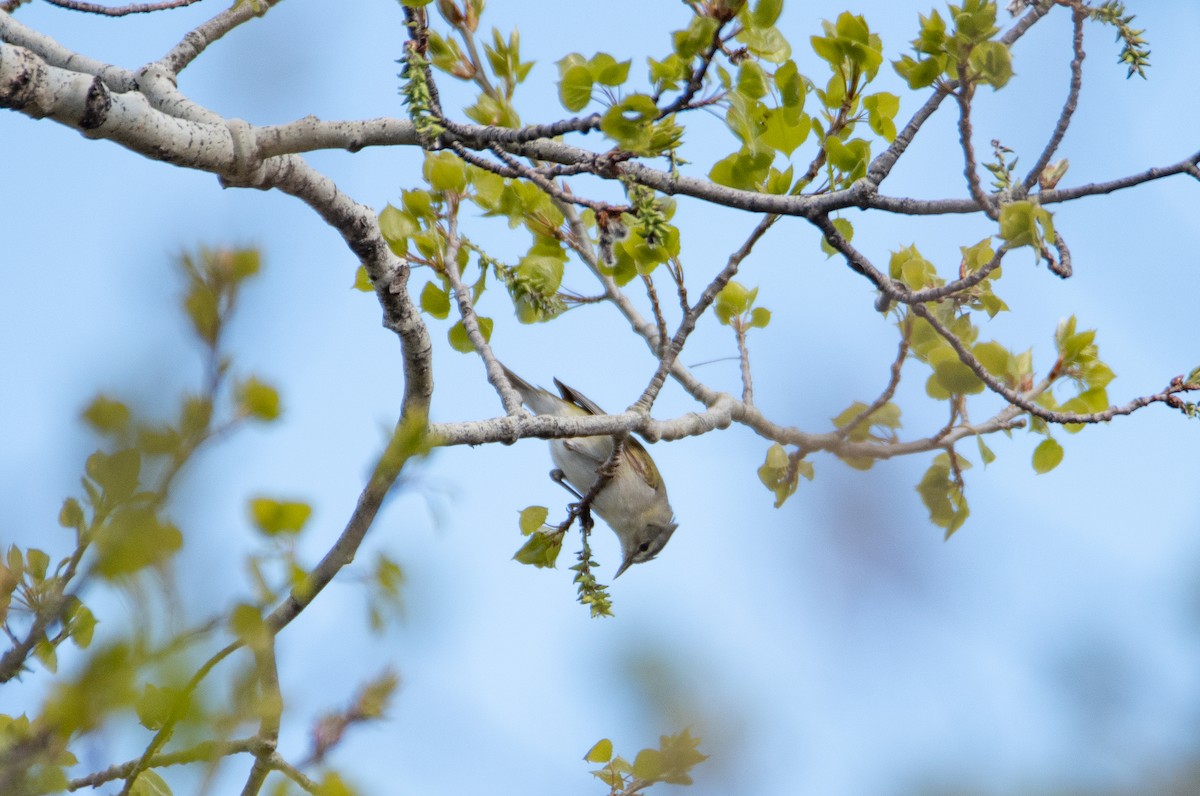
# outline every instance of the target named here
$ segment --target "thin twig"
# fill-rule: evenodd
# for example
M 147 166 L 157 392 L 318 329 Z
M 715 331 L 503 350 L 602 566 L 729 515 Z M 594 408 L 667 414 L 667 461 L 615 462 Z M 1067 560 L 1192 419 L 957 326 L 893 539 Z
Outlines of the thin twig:
M 849 437 L 858 427 L 892 399 L 901 379 L 902 368 L 909 350 L 909 339 L 911 332 L 911 323 L 905 322 L 904 327 L 896 356 L 890 368 L 890 377 L 884 391 L 868 406 L 859 413 L 846 424 L 838 429 L 838 433 L 844 437 Z
M 167 10 L 188 6 L 200 0 L 162 0 L 152 3 L 138 3 L 112 7 L 76 0 L 46 0 L 49 4 L 69 10 L 114 17 L 128 16 L 133 14 L 148 13 Z
M 462 241 L 458 234 L 457 221 L 459 203 L 452 195 L 448 198 L 447 225 L 447 247 L 444 259 L 445 272 L 455 294 L 463 327 L 473 347 L 484 363 L 488 379 L 496 390 L 508 415 L 522 412 L 520 397 L 508 380 L 480 328 L 469 288 L 462 282 L 457 261 Z
M 748 349 L 746 342 L 746 334 L 747 328 L 740 318 L 735 318 L 733 323 L 739 354 L 741 376 L 743 388 L 742 393 L 742 401 L 747 405 L 753 405 L 753 388 Z
M 961 83 L 955 95 L 960 110 L 958 124 L 960 143 L 964 158 L 964 172 L 970 194 L 977 205 L 989 218 L 996 219 L 997 213 L 993 202 L 984 191 L 979 177 L 973 143 L 973 129 L 970 116 L 972 99 L 976 85 L 970 81 Z M 967 64 L 964 58 L 958 65 L 960 75 L 967 72 Z
M 1037 182 L 1044 169 L 1047 167 L 1064 137 L 1077 106 L 1082 83 L 1082 67 L 1085 56 L 1083 48 L 1084 26 L 1087 15 L 1079 6 L 1074 6 L 1072 11 L 1073 29 L 1072 47 L 1073 51 L 1073 58 L 1070 64 L 1070 79 L 1068 95 L 1064 103 L 1052 134 L 1042 152 L 1022 183 L 1025 191 L 1029 191 Z
M 646 288 L 652 311 L 658 331 L 658 336 L 660 343 L 660 348 L 658 352 L 660 358 L 663 354 L 663 347 L 667 339 L 667 329 L 666 324 L 651 275 L 649 274 L 641 274 L 642 280 Z
M 779 218 L 773 214 L 763 218 L 739 248 L 729 257 L 725 266 L 707 286 L 697 301 L 684 315 L 669 345 L 663 353 L 656 371 L 642 395 L 630 408 L 635 411 L 649 411 L 653 404 L 679 354 L 702 314 L 711 306 L 717 295 L 736 274 L 741 263 L 751 252 L 754 246 Z
M 1061 412 L 1044 409 L 999 381 L 984 367 L 961 340 L 948 329 L 922 304 L 915 304 L 910 306 L 914 313 L 926 320 L 943 339 L 954 349 L 960 360 L 991 390 L 1026 412 L 1048 422 L 1058 424 L 1088 424 L 1106 422 L 1118 416 L 1128 415 L 1151 404 L 1161 402 L 1171 404 L 1173 396 L 1179 393 L 1200 390 L 1200 385 L 1187 384 L 1178 379 L 1161 392 L 1136 398 L 1123 405 L 1114 405 L 1103 411 L 1092 413 Z

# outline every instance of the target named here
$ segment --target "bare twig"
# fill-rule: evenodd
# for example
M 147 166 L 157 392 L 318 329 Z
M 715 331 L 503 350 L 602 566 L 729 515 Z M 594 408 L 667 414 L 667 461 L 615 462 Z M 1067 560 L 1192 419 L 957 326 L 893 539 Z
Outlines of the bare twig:
M 748 349 L 746 342 L 746 326 L 740 318 L 732 320 L 735 333 L 739 354 L 741 376 L 743 388 L 742 393 L 742 402 L 748 405 L 753 405 L 753 388 Z
M 444 259 L 445 272 L 455 294 L 463 327 L 473 347 L 484 363 L 488 379 L 499 395 L 506 412 L 511 415 L 521 412 L 521 399 L 510 383 L 479 326 L 470 291 L 462 281 L 457 261 L 462 241 L 458 234 L 458 200 L 451 195 L 448 199 L 447 224 L 447 247 Z
M 1065 135 L 1077 106 L 1082 83 L 1082 67 L 1085 56 L 1083 48 L 1084 25 L 1087 15 L 1079 6 L 1073 6 L 1072 11 L 1073 33 L 1072 42 L 1073 58 L 1070 64 L 1070 80 L 1068 94 L 1060 113 L 1052 135 L 1035 163 L 1022 182 L 1024 189 L 1028 192 L 1037 182 L 1039 177 L 1050 162 Z
M 890 379 L 884 390 L 874 401 L 838 430 L 840 436 L 847 437 L 855 431 L 858 427 L 892 399 L 900 381 L 902 370 L 909 348 L 909 339 L 911 332 L 911 323 L 905 323 L 897 353 L 895 358 L 890 368 Z
M 45 0 L 51 4 L 69 10 L 114 17 L 119 17 L 135 14 L 156 12 L 189 6 L 200 0 L 163 0 L 151 3 L 136 3 L 112 7 L 76 0 Z
M 977 206 L 990 218 L 996 219 L 997 212 L 993 202 L 984 191 L 979 177 L 973 143 L 973 132 L 970 114 L 975 85 L 968 80 L 960 85 L 955 95 L 960 110 L 958 127 L 961 147 L 965 161 L 964 172 L 970 193 Z M 964 58 L 958 65 L 960 75 L 967 73 L 967 65 Z
M 631 406 L 632 410 L 649 411 L 687 339 L 701 316 L 715 300 L 717 295 L 736 274 L 741 263 L 751 252 L 758 241 L 778 221 L 778 216 L 768 215 L 762 219 L 739 248 L 729 257 L 725 266 L 707 286 L 697 301 L 684 315 L 669 345 L 662 355 L 657 369 L 646 389 L 636 402 Z
M 652 278 L 650 274 L 642 274 L 641 277 L 646 288 L 658 332 L 658 337 L 660 344 L 658 355 L 661 358 L 664 352 L 664 348 L 668 334 L 665 321 Z

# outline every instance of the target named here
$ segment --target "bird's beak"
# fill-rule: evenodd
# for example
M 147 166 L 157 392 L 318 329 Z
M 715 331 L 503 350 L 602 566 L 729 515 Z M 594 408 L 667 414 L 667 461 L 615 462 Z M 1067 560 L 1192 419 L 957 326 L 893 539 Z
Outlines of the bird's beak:
M 632 565 L 634 555 L 632 552 L 623 562 L 614 575 L 614 580 L 618 577 Z

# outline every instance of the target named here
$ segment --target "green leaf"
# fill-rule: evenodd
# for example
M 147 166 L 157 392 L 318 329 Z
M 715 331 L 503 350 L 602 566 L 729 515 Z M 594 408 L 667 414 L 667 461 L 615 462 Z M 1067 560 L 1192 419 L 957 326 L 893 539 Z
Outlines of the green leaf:
M 374 288 L 366 269 L 365 266 L 360 265 L 356 270 L 353 285 L 353 289 L 363 292 L 373 292 Z
M 1054 230 L 1051 214 L 1033 201 L 1024 200 L 1006 204 L 1001 207 L 999 217 L 1000 227 L 999 234 L 1011 247 L 1030 246 L 1040 250 L 1044 240 L 1054 238 Z
M 612 741 L 606 738 L 597 742 L 587 753 L 584 758 L 587 762 L 594 763 L 606 763 L 612 758 L 613 748 Z
M 762 307 L 756 307 L 752 310 L 749 325 L 751 327 L 764 328 L 769 324 L 771 317 L 771 311 Z
M 994 41 L 987 41 L 977 45 L 972 49 L 968 61 L 970 67 L 981 83 L 991 85 L 995 91 L 1001 88 L 1012 78 L 1013 73 L 1010 50 L 1003 43 Z
M 943 452 L 937 456 L 918 484 L 917 490 L 929 512 L 931 521 L 937 526 L 945 529 L 945 538 L 949 538 L 956 530 L 960 528 L 969 516 L 969 509 L 960 485 L 951 476 L 950 457 Z M 965 468 L 966 462 L 959 457 L 958 460 L 960 468 Z
M 896 71 L 908 84 L 911 89 L 916 90 L 930 86 L 942 75 L 946 67 L 944 57 L 930 57 L 920 61 L 914 60 L 911 56 L 905 55 L 899 60 L 892 63 Z
M 164 563 L 182 547 L 182 534 L 174 525 L 159 519 L 153 511 L 143 508 L 126 508 L 115 512 L 96 533 L 95 544 L 98 553 L 95 565 L 96 572 L 107 578 L 115 578 L 134 573 L 148 567 Z
M 985 443 L 982 436 L 977 435 L 976 438 L 981 457 L 982 460 L 985 466 L 995 460 L 995 454 Z
M 453 325 L 448 332 L 449 343 L 453 349 L 462 353 L 474 353 L 474 347 L 469 338 L 461 320 Z M 492 330 L 495 322 L 490 318 L 479 316 L 476 319 L 481 333 L 485 341 L 490 341 Z
M 755 28 L 768 28 L 774 26 L 781 13 L 783 5 L 783 0 L 758 0 L 748 15 L 750 25 Z
M 230 617 L 230 628 L 240 641 L 252 649 L 265 649 L 270 645 L 272 637 L 270 630 L 263 619 L 258 608 L 246 603 L 240 603 L 234 609 Z
M 184 301 L 184 308 L 192 323 L 194 331 L 201 340 L 210 346 L 214 346 L 220 325 L 219 307 L 219 298 L 213 290 L 203 283 L 196 282 L 191 287 Z
M 523 564 L 531 565 L 540 568 L 554 567 L 562 545 L 562 535 L 554 533 L 549 534 L 538 531 L 530 534 L 527 541 L 514 555 L 514 559 Z
M 751 152 L 745 148 L 738 152 L 728 156 L 715 164 L 708 175 L 713 182 L 730 187 L 745 190 L 759 190 L 768 176 L 773 156 L 767 151 Z
M 768 93 L 768 78 L 762 67 L 756 61 L 745 61 L 739 67 L 736 87 L 736 91 L 744 96 L 754 99 L 760 99 Z
M 82 530 L 85 519 L 82 509 L 78 501 L 74 498 L 66 498 L 61 508 L 58 520 L 60 525 L 65 528 L 73 528 L 77 530 Z
M 1043 474 L 1052 470 L 1060 464 L 1064 455 L 1063 447 L 1054 439 L 1048 437 L 1041 442 L 1034 451 L 1032 462 L 1036 473 Z
M 991 375 L 1003 379 L 1010 375 L 1010 362 L 1013 356 L 1003 345 L 995 341 L 989 341 L 973 345 L 972 352 L 975 357 Z
M 621 148 L 634 153 L 648 155 L 655 154 L 651 149 L 653 134 L 653 124 L 657 119 L 659 111 L 652 98 L 644 94 L 631 94 L 608 109 L 601 118 L 600 130 L 616 142 Z
M 36 548 L 29 548 L 26 552 L 26 559 L 28 571 L 35 581 L 43 581 L 47 573 L 50 560 L 48 554 L 41 550 Z
M 835 137 L 825 138 L 825 145 L 829 163 L 835 168 L 845 174 L 847 179 L 853 181 L 865 176 L 866 170 L 870 157 L 870 147 L 868 142 L 858 138 L 852 139 L 844 143 Z
M 69 627 L 71 638 L 76 647 L 83 649 L 87 648 L 92 640 L 97 620 L 91 610 L 79 603 L 71 615 Z
M 714 311 L 720 323 L 724 325 L 729 325 L 732 319 L 739 316 L 748 311 L 753 300 L 752 292 L 736 281 L 731 281 L 718 293 L 714 306 Z
M 881 92 L 864 97 L 863 106 L 868 112 L 868 120 L 870 128 L 890 143 L 896 137 L 896 128 L 893 120 L 899 109 L 899 99 L 896 95 L 886 92 Z
M 955 356 L 953 359 L 945 358 L 933 364 L 935 378 L 940 386 L 950 394 L 959 395 L 977 394 L 984 391 L 985 386 L 972 370 Z
M 141 459 L 140 454 L 136 449 L 126 449 L 107 455 L 99 451 L 95 452 L 87 459 L 85 469 L 87 473 L 102 489 L 106 498 L 112 502 L 124 501 L 133 495 L 138 485 Z
M 806 140 L 812 128 L 811 118 L 805 114 L 799 113 L 794 121 L 789 121 L 786 107 L 769 111 L 766 117 L 765 130 L 756 140 L 790 157 L 793 152 Z
M 852 241 L 854 234 L 853 224 L 847 218 L 834 218 L 831 222 L 835 228 L 847 242 Z M 820 244 L 822 250 L 828 258 L 832 257 L 839 252 L 832 246 L 831 246 L 826 238 L 822 237 Z
M 152 770 L 144 770 L 139 773 L 130 790 L 130 796 L 172 796 L 172 791 L 167 783 L 159 774 Z
M 98 433 L 113 434 L 123 431 L 128 427 L 130 419 L 130 413 L 126 405 L 122 402 L 110 399 L 102 394 L 95 398 L 83 412 L 83 417 Z
M 238 384 L 235 389 L 236 400 L 242 413 L 255 419 L 266 422 L 275 420 L 281 415 L 281 407 L 279 395 L 275 388 L 254 377 L 250 377 Z
M 527 536 L 542 528 L 548 516 L 548 508 L 541 506 L 529 506 L 520 512 L 519 524 L 522 534 Z
M 436 285 L 431 281 L 425 284 L 420 296 L 420 303 L 421 309 L 433 317 L 439 319 L 444 319 L 448 317 L 450 310 L 450 301 L 448 291 Z
M 697 750 L 701 738 L 691 736 L 689 730 L 686 729 L 676 735 L 668 736 L 660 736 L 659 752 L 661 756 L 657 762 L 661 770 L 658 779 L 667 783 L 681 785 L 692 785 L 690 772 L 693 767 L 708 758 Z
M 674 51 L 682 60 L 689 61 L 712 43 L 719 24 L 717 20 L 711 17 L 699 15 L 694 15 L 691 19 L 687 28 L 682 31 L 677 31 L 672 34 L 672 42 Z
M 559 82 L 559 99 L 564 108 L 573 113 L 580 112 L 591 100 L 591 94 L 593 86 L 593 78 L 589 69 L 585 66 L 578 64 L 568 68 L 563 72 Z
M 392 245 L 393 251 L 402 256 L 406 248 L 405 241 L 420 231 L 419 223 L 411 212 L 402 211 L 392 205 L 388 204 L 379 215 L 380 232 L 388 243 Z M 427 208 L 429 202 L 419 203 Z M 396 251 L 396 244 L 401 244 L 400 250 Z M 428 194 L 424 192 L 419 193 L 428 198 Z M 408 205 L 408 200 L 405 196 L 405 204 Z
M 434 154 L 427 154 L 425 160 L 423 168 L 423 175 L 434 191 L 460 194 L 464 192 L 467 182 L 466 163 L 451 152 L 444 151 Z
M 630 60 L 618 62 L 611 54 L 601 52 L 596 54 L 588 63 L 591 74 L 597 84 L 614 87 L 623 84 L 627 79 L 631 64 Z
M 783 34 L 774 26 L 767 28 L 745 28 L 736 36 L 737 40 L 744 44 L 753 55 L 775 64 L 783 64 L 791 57 L 792 53 L 791 45 Z
M 250 515 L 257 529 L 268 536 L 299 533 L 310 518 L 312 509 L 307 503 L 296 501 L 279 501 L 264 497 L 257 497 L 250 500 L 249 505 Z
M 635 778 L 651 782 L 660 780 L 664 771 L 662 754 L 659 750 L 651 749 L 643 749 L 637 754 L 633 766 L 633 774 Z

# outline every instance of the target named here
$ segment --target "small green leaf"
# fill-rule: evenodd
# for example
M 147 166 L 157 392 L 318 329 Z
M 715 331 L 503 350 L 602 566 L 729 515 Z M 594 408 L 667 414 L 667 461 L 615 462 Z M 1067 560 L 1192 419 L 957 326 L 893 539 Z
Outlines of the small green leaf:
M 532 565 L 539 568 L 554 567 L 558 555 L 561 550 L 563 538 L 561 534 L 549 534 L 538 531 L 530 534 L 527 541 L 517 552 L 513 558 L 523 564 Z
M 852 240 L 854 235 L 854 231 L 852 223 L 847 218 L 834 218 L 831 223 L 844 239 L 848 242 Z M 825 237 L 822 237 L 820 244 L 822 251 L 830 258 L 839 252 L 834 247 L 830 245 Z
M 252 605 L 245 603 L 241 603 L 236 606 L 230 617 L 230 628 L 242 643 L 253 649 L 264 649 L 271 643 L 272 635 L 261 615 L 259 609 Z
M 753 151 L 743 149 L 717 162 L 710 171 L 709 176 L 712 181 L 725 186 L 745 190 L 759 190 L 768 176 L 773 157 L 770 151 Z
M 462 353 L 474 353 L 474 347 L 461 320 L 451 327 L 448 332 L 448 340 L 453 349 Z M 492 330 L 495 322 L 490 318 L 480 316 L 476 318 L 481 333 L 485 341 L 490 341 Z
M 753 298 L 750 291 L 744 286 L 736 281 L 731 281 L 718 293 L 714 306 L 714 311 L 720 323 L 724 325 L 729 325 L 732 319 L 741 315 L 749 310 Z
M 736 87 L 736 91 L 743 96 L 753 99 L 760 99 L 768 93 L 768 78 L 762 67 L 755 60 L 745 61 L 739 66 Z
M 218 306 L 219 302 L 217 294 L 205 284 L 196 281 L 192 286 L 184 300 L 184 308 L 193 324 L 193 329 L 199 338 L 210 346 L 215 344 L 220 322 Z
M 1010 49 L 1000 42 L 988 41 L 976 45 L 972 50 L 969 57 L 969 65 L 979 81 L 992 86 L 995 91 L 1002 88 L 1013 75 Z
M 1046 438 L 1036 448 L 1033 455 L 1033 467 L 1036 473 L 1043 474 L 1052 470 L 1060 464 L 1064 455 L 1063 447 L 1053 438 Z
M 630 60 L 618 62 L 611 54 L 601 52 L 596 54 L 588 63 L 591 74 L 597 84 L 613 87 L 623 84 L 627 79 L 631 64 Z
M 26 560 L 29 573 L 35 581 L 40 581 L 44 580 L 47 573 L 50 560 L 48 554 L 41 550 L 36 548 L 29 548 L 26 552 Z
M 353 288 L 362 292 L 373 292 L 374 288 L 366 269 L 365 266 L 360 265 L 356 270 L 353 284 Z
M 744 44 L 753 55 L 775 64 L 783 64 L 791 57 L 792 51 L 791 46 L 787 39 L 778 28 L 773 26 L 764 28 L 745 28 L 737 35 L 737 40 Z
M 235 393 L 239 408 L 243 414 L 258 420 L 268 422 L 277 419 L 281 413 L 280 397 L 274 387 L 254 377 L 249 377 L 235 387 Z
M 98 395 L 83 412 L 83 418 L 98 432 L 108 434 L 119 433 L 128 427 L 130 419 L 130 413 L 126 405 L 122 402 L 110 399 L 103 395 Z
M 643 749 L 637 754 L 633 766 L 633 774 L 635 778 L 652 782 L 661 779 L 663 772 L 663 755 L 659 750 L 651 749 Z
M 307 503 L 295 501 L 279 501 L 264 497 L 257 497 L 250 500 L 249 509 L 251 517 L 257 529 L 266 535 L 271 536 L 282 534 L 295 534 L 301 531 L 311 516 L 312 509 Z
M 519 526 L 523 535 L 529 535 L 542 528 L 548 516 L 548 508 L 541 506 L 529 506 L 520 512 Z
M 436 285 L 431 281 L 426 283 L 420 295 L 420 303 L 421 309 L 433 317 L 439 319 L 444 319 L 448 317 L 450 310 L 450 303 L 448 291 Z
M 568 68 L 563 72 L 559 82 L 559 99 L 564 108 L 572 113 L 576 113 L 583 109 L 590 102 L 593 85 L 593 78 L 589 69 L 585 66 L 577 64 Z
M 765 131 L 756 139 L 761 143 L 778 151 L 789 157 L 807 138 L 812 128 L 811 118 L 802 112 L 795 114 L 794 119 L 790 119 L 786 108 L 778 108 L 767 112 Z
M 87 459 L 85 467 L 87 473 L 103 490 L 106 497 L 111 501 L 124 501 L 133 495 L 138 484 L 140 471 L 140 453 L 135 449 L 127 449 L 107 455 L 99 451 L 95 452 Z
M 771 311 L 762 307 L 755 307 L 751 313 L 749 324 L 750 327 L 764 328 L 769 324 L 771 317 Z
M 587 753 L 584 758 L 587 762 L 594 763 L 606 763 L 612 758 L 613 746 L 612 741 L 606 738 L 597 742 Z
M 156 772 L 152 770 L 144 770 L 139 773 L 129 792 L 131 796 L 172 796 L 172 791 L 167 782 Z
M 76 647 L 83 649 L 87 648 L 92 640 L 97 620 L 92 612 L 80 603 L 71 615 L 70 622 L 70 633 L 72 641 Z
M 423 168 L 423 174 L 433 191 L 460 194 L 465 190 L 467 183 L 466 163 L 451 152 L 440 152 L 436 154 L 427 154 Z
M 995 454 L 985 443 L 982 436 L 976 436 L 978 446 L 982 460 L 985 466 L 995 460 Z
M 125 508 L 114 513 L 96 533 L 95 544 L 98 553 L 95 565 L 96 572 L 107 578 L 117 578 L 137 572 L 147 567 L 164 563 L 182 547 L 182 534 L 172 523 L 161 520 L 152 510 L 144 508 Z
M 755 28 L 768 28 L 774 26 L 781 13 L 783 5 L 783 0 L 758 0 L 748 15 L 751 26 Z
M 78 530 L 82 530 L 85 519 L 82 509 L 78 501 L 74 498 L 66 498 L 61 508 L 58 520 L 60 525 L 65 528 L 73 528 Z

